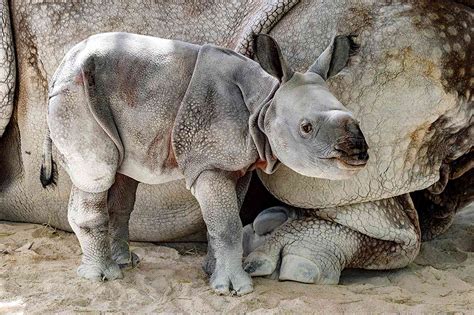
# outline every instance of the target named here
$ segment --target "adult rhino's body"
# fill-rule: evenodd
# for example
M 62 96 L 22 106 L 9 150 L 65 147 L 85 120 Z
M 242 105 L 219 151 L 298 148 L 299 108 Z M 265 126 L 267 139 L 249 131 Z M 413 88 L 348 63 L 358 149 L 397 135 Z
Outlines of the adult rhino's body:
M 44 191 L 38 180 L 38 166 L 41 162 L 42 137 L 46 127 L 47 84 L 65 52 L 77 42 L 93 33 L 118 30 L 175 38 L 197 43 L 212 42 L 250 54 L 248 47 L 249 31 L 268 31 L 280 41 L 291 65 L 304 70 L 322 50 L 335 33 L 354 33 L 359 35 L 360 51 L 346 73 L 330 81 L 332 90 L 360 121 L 370 148 L 371 159 L 366 169 L 353 179 L 339 182 L 306 179 L 282 168 L 272 177 L 263 177 L 264 185 L 282 201 L 304 208 L 319 208 L 319 216 L 335 223 L 307 217 L 289 222 L 276 231 L 258 254 L 268 268 L 258 274 L 271 273 L 276 255 L 282 248 L 287 261 L 282 270 L 283 278 L 324 282 L 320 279 L 309 279 L 291 273 L 292 262 L 302 258 L 314 275 L 313 264 L 337 266 L 328 271 L 330 281 L 345 266 L 376 268 L 400 267 L 412 260 L 418 252 L 420 237 L 417 212 L 420 216 L 421 232 L 429 237 L 449 227 L 453 214 L 473 197 L 472 169 L 473 118 L 472 87 L 472 8 L 455 2 L 406 2 L 385 4 L 378 1 L 326 1 L 316 4 L 309 1 L 290 1 L 280 8 L 258 2 L 241 3 L 226 7 L 219 3 L 165 4 L 133 3 L 114 7 L 92 4 L 15 3 L 9 8 L 13 22 L 18 76 L 15 103 L 11 103 L 15 71 L 3 71 L 1 90 L 4 94 L 1 114 L 4 122 L 13 104 L 13 116 L 0 141 L 0 219 L 45 223 L 68 230 L 66 211 L 70 183 L 61 169 L 57 185 L 54 189 Z M 199 233 L 204 226 L 198 205 L 180 180 L 160 186 L 141 185 L 138 190 L 136 208 L 131 220 L 131 238 L 137 240 L 160 241 L 174 240 Z M 4 28 L 2 35 L 2 61 L 6 69 L 14 70 L 9 30 Z M 328 261 L 322 261 L 301 249 L 308 244 L 323 244 L 318 248 L 309 248 L 311 252 L 328 252 Z M 3 24 L 8 26 L 8 7 L 2 6 Z

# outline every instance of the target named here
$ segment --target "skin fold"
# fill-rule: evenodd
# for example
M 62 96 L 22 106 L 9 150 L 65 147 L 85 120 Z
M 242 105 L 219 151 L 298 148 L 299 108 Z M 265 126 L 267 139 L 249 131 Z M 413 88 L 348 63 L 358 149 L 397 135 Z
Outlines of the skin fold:
M 0 3 L 1 21 L 2 24 L 0 36 L 0 97 L 1 101 L 0 106 L 0 137 L 5 131 L 5 129 L 11 118 L 13 110 L 13 99 L 16 80 L 16 68 L 14 46 L 9 8 L 8 3 L 4 2 Z
M 293 70 L 306 70 L 323 51 L 336 34 L 356 34 L 360 49 L 343 72 L 327 81 L 329 89 L 359 120 L 369 147 L 370 158 L 366 168 L 351 179 L 338 181 L 308 179 L 281 166 L 271 177 L 259 173 L 266 188 L 278 199 L 294 207 L 314 210 L 274 228 L 275 234 L 258 252 L 264 257 L 271 256 L 272 248 L 279 248 L 285 258 L 288 239 L 302 239 L 291 250 L 291 259 L 301 259 L 314 275 L 327 263 L 307 253 L 306 244 L 319 240 L 323 249 L 339 247 L 344 259 L 327 258 L 332 262 L 331 280 L 342 267 L 401 267 L 414 257 L 420 239 L 415 221 L 406 221 L 407 227 L 396 227 L 396 216 L 403 219 L 410 206 L 393 206 L 401 196 L 411 196 L 420 219 L 421 233 L 425 238 L 432 237 L 448 228 L 453 216 L 463 205 L 472 201 L 472 192 L 465 187 L 472 187 L 472 111 L 471 63 L 472 57 L 472 7 L 453 1 L 325 1 L 316 3 L 302 0 L 290 6 L 284 15 L 278 13 L 278 2 L 242 2 L 231 5 L 218 1 L 211 5 L 204 1 L 188 3 L 178 7 L 171 3 L 143 4 L 137 1 L 109 6 L 90 3 L 29 3 L 20 1 L 9 3 L 13 32 L 14 38 L 17 67 L 6 64 L 17 72 L 16 90 L 9 88 L 9 100 L 16 94 L 12 116 L 0 142 L 0 218 L 5 220 L 44 223 L 70 231 L 66 211 L 71 185 L 66 173 L 60 167 L 56 187 L 44 190 L 38 180 L 43 138 L 46 128 L 47 85 L 65 53 L 76 43 L 92 34 L 109 31 L 125 31 L 183 40 L 198 44 L 211 43 L 235 49 L 248 32 L 249 25 L 267 25 L 265 30 L 278 40 Z M 204 240 L 204 224 L 199 206 L 182 180 L 161 185 L 138 185 L 135 209 L 130 218 L 130 238 L 134 240 L 163 241 L 178 240 Z M 379 225 L 381 213 L 391 213 L 387 225 L 400 233 L 388 234 L 391 239 L 354 227 L 362 207 L 373 213 L 361 226 Z M 335 222 L 320 213 L 327 208 L 353 211 L 353 220 Z M 251 220 L 249 213 L 261 211 L 252 205 L 265 204 L 263 194 L 244 203 L 243 215 Z M 380 260 L 371 262 L 368 258 L 374 241 L 380 244 Z M 288 264 L 294 272 L 286 272 L 286 279 L 295 280 L 308 279 L 298 276 L 299 264 Z M 323 235 L 335 235 L 336 243 Z M 6 37 L 2 35 L 2 43 L 11 43 Z M 264 8 L 276 13 L 275 19 Z M 392 244 L 396 251 L 391 255 Z

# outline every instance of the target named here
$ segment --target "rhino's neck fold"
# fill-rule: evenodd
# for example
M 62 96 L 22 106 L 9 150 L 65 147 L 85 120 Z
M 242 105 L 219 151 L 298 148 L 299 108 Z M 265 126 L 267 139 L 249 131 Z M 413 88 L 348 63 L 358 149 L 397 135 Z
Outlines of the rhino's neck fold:
M 264 119 L 267 111 L 272 102 L 275 93 L 280 85 L 278 80 L 264 71 L 259 64 L 252 60 L 245 58 L 243 63 L 240 65 L 239 70 L 233 73 L 234 83 L 239 87 L 245 104 L 249 113 L 249 133 L 259 156 L 259 160 L 266 162 L 263 171 L 269 174 L 274 172 L 279 163 L 272 150 L 264 129 Z
M 176 116 L 172 134 L 176 160 L 185 177 L 187 189 L 191 187 L 198 176 L 205 170 L 212 168 L 216 165 L 229 169 L 249 169 L 258 162 L 258 166 L 268 173 L 273 172 L 277 163 L 273 155 L 262 124 L 267 108 L 279 86 L 279 82 L 263 70 L 258 63 L 229 49 L 207 44 L 201 47 L 198 54 L 192 76 Z M 231 134 L 223 134 L 220 138 L 208 141 L 208 134 L 218 131 L 225 132 L 229 127 Z M 231 152 L 236 149 L 240 150 L 240 155 L 236 157 Z M 231 143 L 235 142 L 236 148 L 227 148 Z M 241 124 L 247 119 L 247 125 Z
M 260 160 L 266 161 L 265 166 L 262 170 L 266 173 L 270 174 L 274 173 L 280 163 L 276 157 L 273 153 L 270 143 L 265 133 L 264 124 L 265 116 L 268 109 L 272 101 L 273 95 L 275 91 L 273 91 L 268 99 L 264 101 L 258 109 L 258 110 L 253 113 L 251 113 L 249 121 L 249 128 L 250 134 L 257 150 L 259 155 Z

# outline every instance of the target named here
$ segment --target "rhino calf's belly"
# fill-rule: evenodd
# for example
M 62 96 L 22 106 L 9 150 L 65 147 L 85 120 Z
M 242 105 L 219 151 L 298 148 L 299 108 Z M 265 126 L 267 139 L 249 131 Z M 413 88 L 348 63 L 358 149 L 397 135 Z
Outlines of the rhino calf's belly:
M 131 159 L 125 159 L 122 163 L 121 167 L 116 171 L 119 173 L 130 177 L 134 179 L 139 182 L 152 185 L 165 183 L 177 180 L 183 179 L 184 177 L 183 173 L 176 167 L 172 168 L 153 168 L 146 165 L 138 161 Z M 165 164 L 168 161 L 164 161 Z

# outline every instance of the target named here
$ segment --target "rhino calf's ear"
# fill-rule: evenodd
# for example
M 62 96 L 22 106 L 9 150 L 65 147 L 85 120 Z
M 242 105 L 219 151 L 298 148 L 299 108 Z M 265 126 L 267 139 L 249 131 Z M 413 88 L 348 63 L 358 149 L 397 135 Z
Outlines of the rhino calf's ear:
M 280 48 L 275 39 L 268 35 L 264 34 L 259 34 L 254 37 L 253 44 L 253 50 L 258 61 L 264 70 L 270 74 L 278 79 L 281 83 L 288 81 L 292 77 L 294 72 L 288 67 L 287 63 L 282 54 Z
M 339 35 L 333 38 L 331 43 L 310 67 L 307 71 L 318 74 L 325 80 L 338 73 L 346 66 L 350 56 L 354 55 L 357 51 L 359 47 L 354 41 L 352 36 Z

